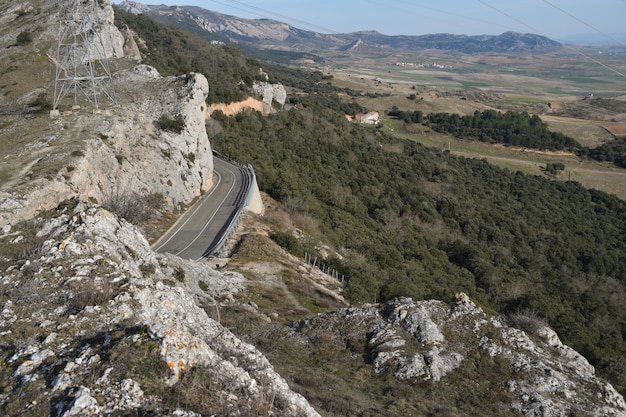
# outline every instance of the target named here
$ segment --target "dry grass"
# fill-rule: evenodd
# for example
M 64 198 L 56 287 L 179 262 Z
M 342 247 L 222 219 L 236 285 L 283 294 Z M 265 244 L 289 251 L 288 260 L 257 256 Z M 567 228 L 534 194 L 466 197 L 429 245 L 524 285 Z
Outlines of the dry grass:
M 613 139 L 613 137 L 608 128 L 596 122 L 578 119 L 568 118 L 553 116 L 544 116 L 540 117 L 549 124 L 550 130 L 554 131 L 561 132 L 575 139 L 584 146 L 593 148 Z M 626 135 L 626 127 L 624 131 Z

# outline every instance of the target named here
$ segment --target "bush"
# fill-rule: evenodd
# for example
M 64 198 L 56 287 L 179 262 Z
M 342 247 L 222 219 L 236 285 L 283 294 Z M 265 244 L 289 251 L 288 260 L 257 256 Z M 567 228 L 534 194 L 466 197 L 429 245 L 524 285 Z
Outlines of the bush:
M 564 164 L 559 162 L 554 162 L 556 163 L 547 163 L 545 169 L 545 171 L 553 175 L 556 175 L 559 171 L 563 171 L 565 168 Z
M 186 277 L 185 270 L 181 267 L 180 266 L 176 268 L 174 272 L 174 277 L 177 281 L 182 282 L 186 281 L 185 280 L 185 275 Z
M 102 305 L 110 300 L 115 294 L 115 290 L 110 281 L 106 280 L 99 285 L 96 284 L 90 281 L 80 283 L 73 292 L 73 296 L 70 301 L 68 307 L 68 314 L 76 314 L 88 306 Z
M 121 191 L 117 190 L 116 192 L 105 196 L 102 207 L 133 224 L 137 225 L 151 220 L 155 214 L 163 208 L 164 202 L 163 194 L 157 193 L 142 195 L 136 192 Z
M 534 334 L 541 329 L 550 325 L 545 318 L 539 316 L 537 312 L 529 310 L 525 310 L 523 311 L 514 313 L 509 316 L 509 320 L 513 326 L 528 333 Z
M 166 131 L 173 132 L 179 134 L 185 129 L 186 125 L 183 117 L 180 113 L 172 119 L 172 118 L 165 114 L 160 117 L 158 124 L 159 128 Z
M 31 33 L 27 31 L 23 31 L 17 36 L 16 43 L 18 45 L 25 45 L 31 43 L 33 39 Z
M 291 234 L 287 232 L 275 232 L 271 233 L 269 237 L 279 245 L 285 249 L 290 253 L 296 256 L 300 257 L 304 255 L 304 252 L 301 244 L 297 238 Z

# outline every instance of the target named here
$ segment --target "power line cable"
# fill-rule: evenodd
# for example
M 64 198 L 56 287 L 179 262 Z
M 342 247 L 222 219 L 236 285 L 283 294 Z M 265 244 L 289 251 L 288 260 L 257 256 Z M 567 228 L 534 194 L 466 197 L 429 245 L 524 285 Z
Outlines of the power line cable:
M 261 17 L 267 18 L 271 17 L 283 19 L 289 22 L 293 22 L 295 26 L 299 25 L 306 28 L 331 34 L 337 34 L 340 32 L 299 19 L 248 4 L 244 2 L 236 0 L 221 1 L 215 0 L 211 0 L 213 2 L 240 10 L 248 12 Z M 236 6 L 230 3 L 236 4 Z
M 582 24 L 599 33 L 605 36 L 615 42 L 621 45 L 626 46 L 624 43 L 618 40 L 606 33 L 579 18 L 571 13 L 556 5 L 547 0 L 543 0 L 543 2 L 568 16 Z M 626 0 L 622 0 L 625 2 L 626 4 Z
M 512 27 L 498 23 L 491 22 L 463 14 L 456 13 L 427 6 L 419 5 L 407 1 L 397 0 L 393 0 L 396 2 L 407 6 L 411 6 L 420 10 L 428 10 L 450 16 L 459 17 L 465 20 L 472 21 L 485 24 L 491 26 L 499 26 L 507 30 L 515 30 Z M 405 12 L 410 13 L 410 11 L 405 9 L 397 9 Z M 382 6 L 382 3 L 378 2 L 377 3 Z M 424 17 L 421 13 L 419 17 Z M 386 3 L 384 7 L 388 7 Z
M 424 9 L 439 14 L 461 18 L 464 20 L 476 22 L 491 26 L 499 26 L 506 30 L 514 30 L 509 26 L 507 26 L 500 23 L 491 22 L 466 15 L 466 14 L 455 13 L 447 10 L 438 9 L 433 7 L 418 5 L 409 1 L 397 0 L 393 0 L 403 6 L 400 7 L 387 3 L 383 4 L 385 8 L 392 8 L 408 14 L 411 13 L 419 13 L 420 19 L 428 18 L 432 18 L 432 16 L 428 16 L 423 13 Z M 383 8 L 382 2 L 370 0 L 369 2 Z M 441 20 L 445 23 L 449 23 L 449 20 Z M 409 9 L 405 8 L 404 6 L 409 6 Z
M 620 76 L 626 78 L 626 74 L 623 73 L 615 69 L 610 66 L 603 63 L 579 50 L 575 48 L 570 45 L 564 44 L 560 44 L 564 47 L 571 50 L 576 53 Z M 492 9 L 501 14 L 519 23 L 528 28 L 533 32 L 539 34 L 543 36 L 548 37 L 548 36 L 537 29 L 529 25 L 513 16 L 494 6 L 488 3 L 483 0 L 476 0 L 485 6 Z

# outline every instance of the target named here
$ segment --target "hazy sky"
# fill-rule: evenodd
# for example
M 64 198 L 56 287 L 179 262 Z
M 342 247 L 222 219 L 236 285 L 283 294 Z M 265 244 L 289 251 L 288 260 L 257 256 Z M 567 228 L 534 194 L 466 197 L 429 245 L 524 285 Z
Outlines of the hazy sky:
M 573 34 L 589 33 L 600 35 L 626 32 L 626 0 L 423 0 L 182 0 L 145 0 L 140 2 L 146 4 L 193 5 L 226 14 L 247 18 L 269 18 L 285 22 L 302 29 L 320 32 L 351 32 L 363 30 L 375 30 L 388 35 L 414 35 L 436 33 L 448 33 L 478 35 L 483 34 L 498 34 L 509 30 L 542 34 L 556 39 Z

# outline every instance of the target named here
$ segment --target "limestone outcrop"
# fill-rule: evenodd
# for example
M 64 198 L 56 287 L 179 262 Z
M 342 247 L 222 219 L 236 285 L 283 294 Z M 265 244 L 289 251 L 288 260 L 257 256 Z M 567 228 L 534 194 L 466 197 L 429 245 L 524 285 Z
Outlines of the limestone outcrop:
M 523 416 L 564 416 L 579 413 L 590 416 L 626 416 L 626 404 L 622 396 L 607 382 L 595 376 L 594 369 L 583 356 L 561 342 L 554 331 L 543 325 L 530 334 L 511 326 L 506 318 L 488 315 L 461 292 L 452 304 L 434 300 L 416 301 L 404 297 L 384 304 L 345 309 L 295 323 L 291 336 L 299 343 L 310 343 L 322 329 L 334 338 L 366 340 L 365 356 L 377 374 L 391 373 L 397 380 L 417 384 L 429 381 L 447 386 L 449 380 L 458 380 L 459 376 L 474 372 L 475 376 L 469 376 L 472 383 L 479 384 L 486 374 L 491 375 L 489 383 L 493 388 L 493 398 L 505 398 L 507 402 L 504 407 Z M 333 329 L 338 327 L 345 330 L 335 333 Z
M 144 65 L 138 65 L 134 68 L 116 71 L 113 75 L 119 106 L 113 106 L 108 102 L 96 112 L 90 107 L 81 109 L 60 108 L 60 116 L 47 120 L 40 118 L 28 121 L 23 117 L 12 117 L 2 133 L 8 138 L 19 136 L 21 140 L 10 148 L 3 161 L 3 173 L 5 180 L 0 186 L 0 225 L 15 224 L 20 221 L 31 218 L 39 211 L 56 207 L 61 201 L 76 197 L 102 204 L 113 196 L 130 195 L 161 194 L 170 206 L 189 203 L 211 187 L 213 180 L 212 150 L 205 129 L 205 102 L 209 89 L 207 79 L 201 74 L 190 74 L 177 77 L 161 77 L 155 69 Z M 111 0 L 98 1 L 93 39 L 94 45 L 87 41 L 87 50 L 95 50 L 97 41 L 107 58 L 119 58 L 124 56 L 124 37 L 114 25 L 114 15 Z M 58 34 L 58 7 L 44 2 L 27 7 L 13 7 L 6 19 L 20 13 L 33 13 L 34 6 L 42 13 L 35 15 L 43 29 L 53 37 Z M 44 89 L 31 89 L 18 100 L 23 105 L 32 102 Z M 132 51 L 133 43 L 125 45 Z M 179 124 L 167 125 L 172 120 Z M 52 60 L 54 53 L 47 53 Z M 132 33 L 126 37 L 132 41 Z M 56 50 L 56 45 L 49 48 Z
M 273 84 L 266 82 L 255 82 L 253 85 L 253 93 L 261 97 L 263 102 L 271 105 L 274 101 L 282 106 L 285 104 L 286 99 L 287 95 L 285 90 L 282 84 Z
M 32 217 L 37 211 L 54 207 L 62 200 L 77 197 L 102 203 L 113 195 L 161 193 L 171 205 L 188 203 L 212 186 L 213 178 L 213 159 L 211 146 L 205 130 L 204 103 L 209 87 L 206 78 L 200 74 L 162 78 L 154 68 L 139 65 L 132 70 L 116 74 L 118 91 L 130 100 L 119 107 L 94 114 L 82 111 L 75 111 L 50 121 L 50 134 L 34 141 L 41 155 L 25 173 L 27 177 L 0 194 L 0 224 L 11 224 Z M 180 131 L 163 129 L 162 120 L 173 120 L 180 118 Z
M 56 409 L 59 416 L 106 415 L 116 412 L 156 413 L 161 416 L 175 411 L 181 415 L 192 415 L 165 399 L 173 392 L 180 396 L 193 389 L 212 396 L 212 401 L 193 403 L 206 414 L 253 415 L 260 413 L 285 416 L 319 416 L 302 396 L 291 391 L 285 381 L 257 349 L 239 339 L 200 308 L 195 298 L 211 300 L 225 298 L 242 290 L 245 285 L 242 275 L 231 273 L 223 274 L 199 263 L 152 252 L 147 242 L 135 227 L 104 210 L 80 204 L 74 209 L 59 209 L 50 220 L 40 222 L 36 236 L 41 244 L 35 256 L 20 261 L 12 268 L 1 268 L 0 282 L 3 292 L 0 305 L 0 343 L 17 343 L 13 354 L 1 357 L 4 369 L 12 369 L 2 384 L 16 388 L 0 394 L 0 407 L 12 413 Z M 3 244 L 17 245 L 35 237 L 25 230 L 4 228 L 0 237 Z M 191 386 L 185 378 L 198 372 L 204 375 L 206 387 Z M 29 282 L 38 287 L 37 295 L 21 289 Z M 26 330 L 36 336 L 31 339 L 20 337 Z M 39 300 L 35 303 L 24 302 L 33 297 Z M 203 281 L 202 290 L 196 285 Z

